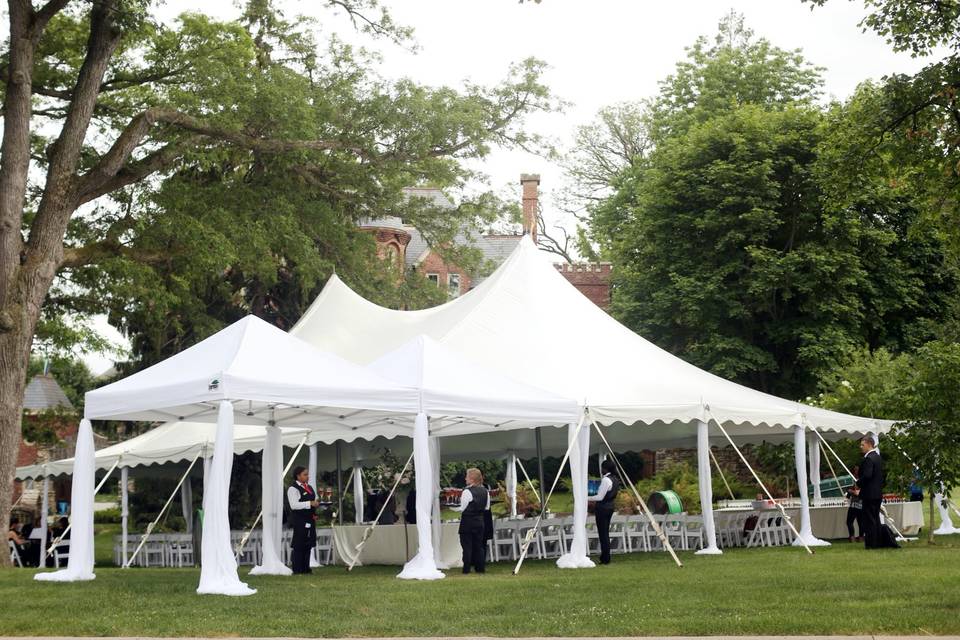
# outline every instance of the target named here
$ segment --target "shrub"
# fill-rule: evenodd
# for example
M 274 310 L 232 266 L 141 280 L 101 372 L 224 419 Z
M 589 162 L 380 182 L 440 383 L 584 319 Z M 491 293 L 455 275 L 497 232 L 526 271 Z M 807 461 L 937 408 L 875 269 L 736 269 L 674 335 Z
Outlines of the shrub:
M 121 513 L 119 508 L 113 508 L 97 511 L 94 514 L 94 524 L 112 524 L 121 522 Z

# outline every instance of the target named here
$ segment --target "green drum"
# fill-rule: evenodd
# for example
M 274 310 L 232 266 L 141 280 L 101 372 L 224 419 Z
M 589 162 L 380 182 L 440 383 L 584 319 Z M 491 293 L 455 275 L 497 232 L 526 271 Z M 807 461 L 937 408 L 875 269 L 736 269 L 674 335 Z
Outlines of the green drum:
M 648 499 L 648 506 L 653 513 L 658 515 L 673 514 L 678 514 L 683 512 L 683 507 L 682 502 L 678 494 L 671 490 L 662 490 L 651 494 Z

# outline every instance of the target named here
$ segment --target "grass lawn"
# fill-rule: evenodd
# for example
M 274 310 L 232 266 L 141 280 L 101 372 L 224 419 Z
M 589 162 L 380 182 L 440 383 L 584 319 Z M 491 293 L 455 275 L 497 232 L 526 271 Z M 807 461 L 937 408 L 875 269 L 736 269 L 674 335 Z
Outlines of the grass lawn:
M 425 583 L 397 581 L 395 567 L 362 567 L 349 574 L 342 568 L 326 567 L 305 578 L 245 577 L 260 592 L 246 599 L 195 595 L 199 570 L 98 568 L 96 581 L 59 585 L 32 581 L 33 570 L 0 571 L 0 635 L 256 636 L 557 635 L 882 634 L 960 634 L 960 536 L 952 536 L 931 547 L 924 542 L 910 542 L 901 550 L 864 551 L 861 546 L 840 542 L 813 555 L 791 548 L 727 551 L 721 558 L 681 554 L 686 566 L 676 570 L 665 553 L 615 556 L 612 566 L 565 572 L 549 561 L 528 561 L 519 576 L 510 575 L 512 564 L 494 564 L 483 577 L 450 572 L 445 580 Z

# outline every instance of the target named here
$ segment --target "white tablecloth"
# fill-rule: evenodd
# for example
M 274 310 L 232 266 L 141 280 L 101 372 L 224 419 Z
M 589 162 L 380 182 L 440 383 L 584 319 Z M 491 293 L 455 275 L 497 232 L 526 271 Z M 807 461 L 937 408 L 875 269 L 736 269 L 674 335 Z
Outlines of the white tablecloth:
M 416 525 L 393 524 L 395 525 L 378 525 L 372 532 L 360 553 L 356 566 L 367 565 L 402 565 L 416 554 L 418 542 Z M 333 527 L 336 562 L 340 564 L 349 564 L 354 557 L 356 547 L 368 525 L 346 525 Z M 459 522 L 443 523 L 441 530 L 440 555 L 440 568 L 453 568 L 462 566 L 462 552 L 458 534 Z
M 814 535 L 818 538 L 826 540 L 847 538 L 846 517 L 848 507 L 845 505 L 810 507 L 811 527 Z M 916 535 L 924 523 L 922 507 L 922 502 L 904 502 L 884 505 L 899 531 L 905 535 Z M 800 525 L 800 507 L 786 507 L 785 511 L 791 518 L 798 529 Z

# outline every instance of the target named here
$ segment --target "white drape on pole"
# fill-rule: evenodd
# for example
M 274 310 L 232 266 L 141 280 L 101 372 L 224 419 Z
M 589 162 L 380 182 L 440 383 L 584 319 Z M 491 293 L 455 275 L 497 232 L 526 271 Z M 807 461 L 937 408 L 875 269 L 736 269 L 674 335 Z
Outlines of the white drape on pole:
M 316 482 L 318 469 L 317 458 L 317 449 L 318 445 L 315 443 L 308 447 L 308 463 L 307 467 L 308 473 L 308 483 L 316 492 L 317 486 Z M 319 561 L 317 549 L 314 547 L 311 551 L 309 562 L 311 568 L 315 568 L 321 566 Z M 288 478 L 281 478 L 281 487 L 283 487 Z M 281 495 L 281 500 L 284 498 Z
M 933 533 L 937 535 L 947 535 L 960 533 L 960 528 L 956 528 L 952 521 L 947 503 L 943 494 L 938 492 L 933 497 L 940 514 L 941 520 L 941 524 Z
M 807 434 L 807 447 L 809 458 L 809 479 L 813 489 L 813 496 L 815 503 L 822 499 L 822 495 L 820 483 L 821 479 L 820 471 L 821 463 L 819 439 L 814 432 Z
M 95 578 L 94 570 L 93 508 L 95 485 L 95 452 L 91 420 L 83 419 L 80 423 L 77 437 L 71 495 L 71 526 L 70 553 L 67 569 L 46 573 L 36 573 L 34 580 L 64 582 L 91 580 Z
M 794 427 L 795 464 L 798 489 L 801 505 L 801 520 L 799 530 L 799 538 L 793 541 L 793 546 L 830 546 L 829 542 L 816 538 L 812 532 L 810 514 L 810 505 L 807 490 L 807 468 L 806 453 L 807 441 L 805 428 L 799 425 Z
M 510 453 L 507 458 L 505 480 L 507 496 L 510 504 L 510 518 L 516 518 L 517 514 L 517 457 L 515 453 Z
M 121 487 L 121 518 L 122 532 L 121 536 L 122 556 L 122 566 L 127 569 L 128 559 L 128 529 L 129 507 L 129 468 L 125 466 L 121 468 L 120 489 Z
M 415 481 L 417 486 L 416 505 L 418 544 L 418 552 L 404 567 L 397 577 L 404 579 L 435 580 L 446 577 L 436 566 L 432 541 L 431 513 L 433 500 L 430 489 L 433 478 L 430 450 L 428 417 L 422 412 L 416 415 L 413 437 Z
M 181 487 L 181 507 L 183 516 L 185 520 L 187 533 L 192 533 L 193 526 L 192 519 L 193 506 L 192 485 L 189 476 L 183 480 Z
M 203 462 L 203 477 L 204 501 L 207 493 L 208 481 L 211 474 L 211 469 L 213 456 L 211 450 L 206 446 L 204 447 Z
M 43 491 L 41 503 L 41 512 L 40 535 L 41 544 L 40 561 L 40 567 L 46 567 L 46 558 L 45 553 L 48 546 L 47 540 L 49 505 L 49 476 L 45 474 L 43 480 Z
M 705 539 L 704 547 L 695 553 L 699 555 L 719 555 L 723 552 L 717 547 L 715 523 L 712 503 L 713 499 L 710 448 L 708 428 L 708 423 L 700 419 L 697 423 L 697 457 L 699 493 Z
M 592 568 L 596 564 L 587 557 L 586 523 L 587 513 L 587 490 L 590 428 L 581 428 L 577 435 L 577 424 L 569 424 L 568 429 L 568 441 L 570 448 L 569 459 L 574 498 L 574 521 L 573 525 L 574 535 L 569 552 L 562 555 L 556 562 L 557 566 L 561 568 Z
M 281 554 L 282 532 L 283 490 L 281 484 L 283 469 L 283 458 L 281 434 L 280 428 L 271 424 L 267 427 L 262 458 L 262 554 L 261 563 L 251 569 L 250 575 L 292 575 L 292 570 L 283 563 Z
M 197 594 L 216 594 L 236 596 L 253 595 L 256 591 L 240 581 L 237 570 L 237 563 L 232 551 L 228 510 L 230 481 L 233 461 L 233 407 L 229 401 L 225 400 L 219 402 L 217 427 L 213 455 L 208 474 L 205 478 L 206 486 L 203 498 L 204 517 L 202 535 L 201 571 Z
M 441 525 L 440 486 L 440 438 L 432 435 L 429 440 L 431 472 L 430 492 L 431 496 L 431 532 L 435 561 L 438 568 L 443 569 L 450 568 L 441 561 L 440 555 L 442 529 Z
M 354 496 L 355 524 L 362 524 L 364 521 L 365 499 L 365 490 L 363 478 L 362 463 L 359 461 L 354 461 L 353 468 L 353 488 Z

